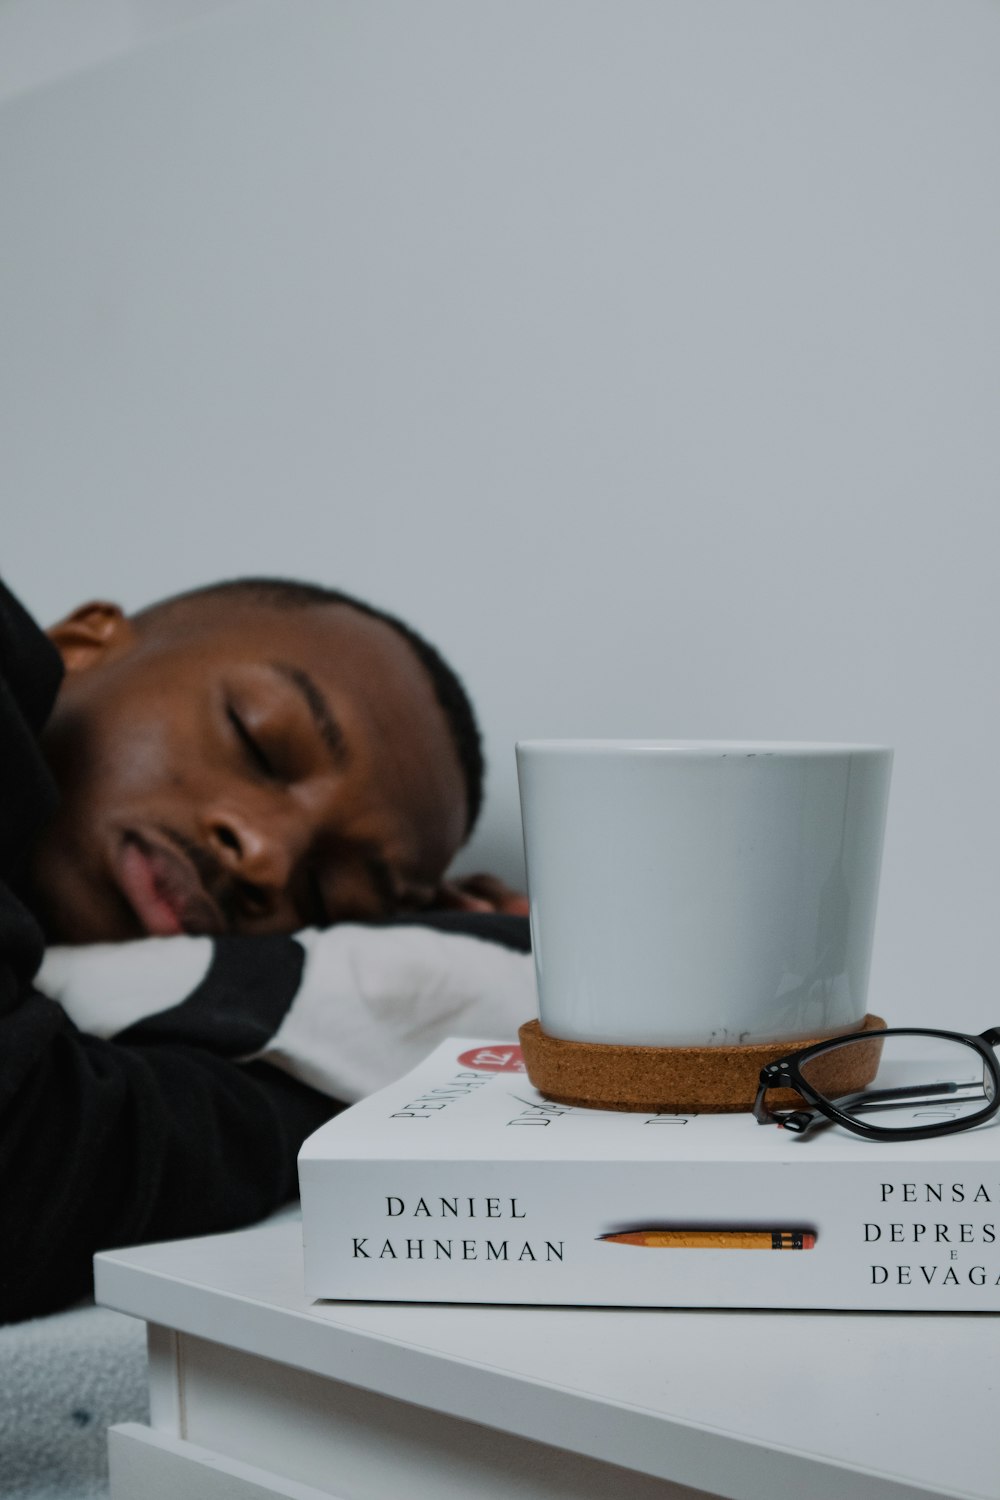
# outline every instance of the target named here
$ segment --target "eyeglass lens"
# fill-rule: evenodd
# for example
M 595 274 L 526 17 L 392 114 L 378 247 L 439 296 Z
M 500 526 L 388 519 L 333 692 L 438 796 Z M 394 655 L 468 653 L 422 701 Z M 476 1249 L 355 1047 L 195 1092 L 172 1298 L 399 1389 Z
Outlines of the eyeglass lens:
M 885 1130 L 908 1129 L 970 1119 L 989 1109 L 994 1097 L 994 1076 L 976 1049 L 944 1037 L 902 1035 L 871 1036 L 844 1043 L 835 1043 L 799 1064 L 800 1075 L 811 1088 L 846 1115 Z

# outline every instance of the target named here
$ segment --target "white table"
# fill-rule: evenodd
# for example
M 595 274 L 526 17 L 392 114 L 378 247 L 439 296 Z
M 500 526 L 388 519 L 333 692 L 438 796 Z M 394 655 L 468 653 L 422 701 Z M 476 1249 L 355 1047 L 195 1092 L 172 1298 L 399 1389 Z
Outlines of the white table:
M 113 1500 L 315 1500 L 331 1496 L 360 1500 L 654 1500 L 691 1500 L 697 1491 L 744 1500 L 992 1500 L 1000 1496 L 1000 1326 L 993 1315 L 602 1310 L 310 1303 L 302 1292 L 300 1224 L 289 1219 L 244 1232 L 103 1254 L 96 1259 L 98 1300 L 148 1322 L 152 1423 L 111 1430 Z

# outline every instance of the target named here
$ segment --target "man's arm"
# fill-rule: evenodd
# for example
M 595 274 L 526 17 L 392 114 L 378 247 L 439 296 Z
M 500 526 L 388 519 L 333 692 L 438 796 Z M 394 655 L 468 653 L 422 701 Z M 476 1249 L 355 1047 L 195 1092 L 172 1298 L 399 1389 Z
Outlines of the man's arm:
M 84 1295 L 90 1288 L 92 1255 L 101 1248 L 233 1229 L 263 1217 L 296 1192 L 296 1155 L 302 1140 L 335 1111 L 335 1103 L 265 1064 L 242 1066 L 204 1049 L 179 1044 L 125 1045 L 80 1034 L 54 1001 L 30 991 L 0 1021 L 0 1321 L 16 1320 L 56 1310 Z
M 31 991 L 0 1022 L 0 1194 L 7 1209 L 0 1232 L 0 1315 L 8 1319 L 55 1309 L 88 1290 L 92 1253 L 104 1247 L 225 1230 L 260 1218 L 296 1192 L 295 1161 L 300 1142 L 344 1103 L 359 1098 L 405 1071 L 447 1034 L 511 1038 L 537 1008 L 527 920 L 520 916 L 453 910 L 368 925 L 348 924 L 296 936 L 146 939 L 130 943 L 50 951 Z

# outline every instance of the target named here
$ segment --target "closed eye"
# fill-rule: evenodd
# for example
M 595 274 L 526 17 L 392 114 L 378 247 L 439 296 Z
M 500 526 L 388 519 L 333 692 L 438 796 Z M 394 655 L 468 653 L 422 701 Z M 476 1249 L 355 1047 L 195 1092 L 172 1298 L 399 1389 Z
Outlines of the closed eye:
M 276 778 L 277 773 L 273 764 L 255 737 L 250 731 L 237 711 L 230 705 L 226 710 L 228 720 L 244 753 L 255 769 L 270 779 Z

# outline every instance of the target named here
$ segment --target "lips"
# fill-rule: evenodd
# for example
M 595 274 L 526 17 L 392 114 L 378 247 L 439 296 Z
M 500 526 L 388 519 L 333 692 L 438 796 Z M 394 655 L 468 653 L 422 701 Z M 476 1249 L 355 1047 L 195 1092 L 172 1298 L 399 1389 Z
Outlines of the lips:
M 221 933 L 225 926 L 218 908 L 209 896 L 192 864 L 180 853 L 164 845 L 130 831 L 122 840 L 114 864 L 117 883 L 144 931 L 150 936 Z

